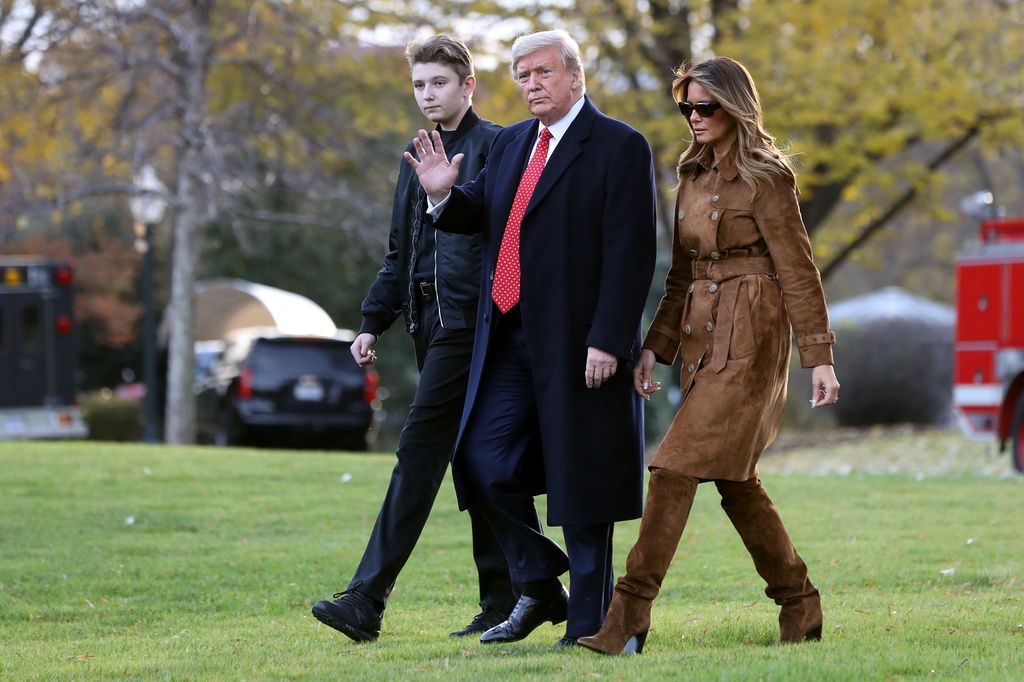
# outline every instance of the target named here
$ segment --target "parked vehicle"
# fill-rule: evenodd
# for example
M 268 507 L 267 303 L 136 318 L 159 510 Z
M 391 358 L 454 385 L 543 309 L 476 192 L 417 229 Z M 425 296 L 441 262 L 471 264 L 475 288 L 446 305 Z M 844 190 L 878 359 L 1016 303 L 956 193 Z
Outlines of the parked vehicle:
M 272 329 L 239 329 L 225 336 L 223 351 L 196 381 L 197 429 L 200 439 L 220 445 L 257 444 L 311 445 L 364 451 L 377 400 L 378 378 L 376 372 L 358 366 L 350 354 L 352 332 L 340 332 L 334 337 L 286 335 Z
M 962 251 L 956 259 L 957 292 L 956 296 L 957 322 L 955 344 L 954 407 L 961 425 L 969 435 L 998 440 L 1001 451 L 1010 441 L 1012 461 L 1017 469 L 1024 472 L 1024 219 L 998 219 L 981 222 L 980 240 Z
M 67 261 L 21 256 L 0 256 L 0 439 L 55 438 L 83 438 L 87 432 L 75 399 L 75 379 L 77 354 L 73 313 L 73 269 Z

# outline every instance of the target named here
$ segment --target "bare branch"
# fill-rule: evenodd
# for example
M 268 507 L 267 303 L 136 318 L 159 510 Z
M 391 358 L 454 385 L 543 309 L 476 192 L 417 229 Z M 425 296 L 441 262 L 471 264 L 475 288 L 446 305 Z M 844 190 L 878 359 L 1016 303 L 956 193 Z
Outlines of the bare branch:
M 143 21 L 148 19 L 160 26 L 169 34 L 178 46 L 179 50 L 190 51 L 192 40 L 190 35 L 182 26 L 180 22 L 176 21 L 166 13 L 149 3 L 145 3 L 128 11 L 121 11 L 119 15 L 126 21 L 130 23 Z
M 919 191 L 916 186 L 911 186 L 906 190 L 891 204 L 889 208 L 863 228 L 858 236 L 844 247 L 826 266 L 821 269 L 821 278 L 826 281 L 834 272 L 840 266 L 856 251 L 887 224 L 892 218 L 913 201 Z M 968 129 L 959 137 L 944 148 L 927 166 L 928 170 L 935 171 L 954 156 L 978 135 L 981 129 L 980 124 Z

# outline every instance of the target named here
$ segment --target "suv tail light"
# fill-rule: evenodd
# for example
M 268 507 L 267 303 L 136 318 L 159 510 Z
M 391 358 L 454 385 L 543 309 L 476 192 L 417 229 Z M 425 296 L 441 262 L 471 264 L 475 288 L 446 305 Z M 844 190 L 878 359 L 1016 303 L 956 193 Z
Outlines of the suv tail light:
M 364 395 L 364 400 L 368 405 L 376 399 L 379 386 L 379 374 L 374 370 L 369 370 L 365 372 Z
M 252 398 L 253 394 L 253 370 L 250 368 L 246 368 L 241 371 L 238 382 L 237 391 L 237 398 L 241 400 L 247 400 Z

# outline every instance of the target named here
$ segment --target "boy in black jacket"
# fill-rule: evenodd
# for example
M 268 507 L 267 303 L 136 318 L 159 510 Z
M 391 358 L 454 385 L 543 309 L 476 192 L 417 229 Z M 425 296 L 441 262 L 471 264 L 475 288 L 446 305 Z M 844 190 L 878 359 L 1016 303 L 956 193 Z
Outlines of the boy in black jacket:
M 361 307 L 363 323 L 350 351 L 361 366 L 377 360 L 373 345 L 401 314 L 414 343 L 421 379 L 397 448 L 397 464 L 364 555 L 347 589 L 332 600 L 321 600 L 312 609 L 315 618 L 359 642 L 377 639 L 388 595 L 419 538 L 449 463 L 463 407 L 472 352 L 481 263 L 480 237 L 436 232 L 424 223 L 427 201 L 415 173 L 401 160 L 393 207 L 387 256 Z M 476 85 L 471 54 L 461 41 L 441 35 L 407 45 L 414 95 L 423 114 L 435 124 L 451 154 L 464 154 L 459 182 L 471 180 L 483 167 L 491 142 L 501 127 L 478 117 L 472 109 L 472 95 Z M 479 634 L 506 619 L 516 602 L 506 560 L 486 520 L 470 508 L 474 558 L 479 575 L 481 612 L 465 627 L 451 636 Z

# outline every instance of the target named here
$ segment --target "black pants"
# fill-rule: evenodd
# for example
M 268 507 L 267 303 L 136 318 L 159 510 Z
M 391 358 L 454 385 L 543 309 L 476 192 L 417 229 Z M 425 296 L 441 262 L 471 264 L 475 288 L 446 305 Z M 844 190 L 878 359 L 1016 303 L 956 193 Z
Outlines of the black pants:
M 536 443 L 540 436 L 534 382 L 518 308 L 514 308 L 499 321 L 488 357 L 488 366 L 463 438 L 460 463 L 473 487 L 474 502 L 492 526 L 505 553 L 514 583 L 551 583 L 568 570 L 570 575 L 569 603 L 566 635 L 572 637 L 590 636 L 599 630 L 609 603 L 614 583 L 612 572 L 612 547 L 613 525 L 608 523 L 562 525 L 567 553 L 545 534 L 535 506 L 532 491 L 536 490 L 538 471 L 544 464 L 536 458 Z
M 418 299 L 421 323 L 414 337 L 420 379 L 415 397 L 400 437 L 395 468 L 375 525 L 360 563 L 348 587 L 359 591 L 384 604 L 396 580 L 418 541 L 444 477 L 456 438 L 466 393 L 473 343 L 474 330 L 452 330 L 441 327 L 436 302 L 431 296 Z M 481 605 L 509 614 L 516 601 L 505 557 L 489 525 L 476 509 L 469 509 L 472 530 L 473 554 L 478 573 Z

